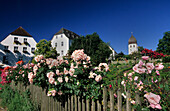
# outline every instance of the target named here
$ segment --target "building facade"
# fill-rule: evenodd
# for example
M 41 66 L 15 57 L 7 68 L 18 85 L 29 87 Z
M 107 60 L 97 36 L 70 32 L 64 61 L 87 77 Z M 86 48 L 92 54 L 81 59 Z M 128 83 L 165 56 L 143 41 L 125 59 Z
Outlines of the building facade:
M 53 48 L 56 48 L 57 53 L 61 54 L 59 55 L 62 56 L 66 56 L 68 52 L 70 46 L 73 40 L 74 39 L 80 37 L 80 36 L 73 32 L 63 28 L 62 28 L 55 34 L 54 35 L 51 41 L 51 43 Z
M 5 39 L 1 41 L 0 46 L 0 63 L 11 65 L 15 65 L 17 61 L 22 60 L 26 63 L 30 61 L 34 55 L 34 50 L 35 52 L 37 42 L 36 42 L 32 36 L 21 27 L 18 28 L 14 31 L 9 34 Z
M 136 39 L 133 35 L 132 33 L 131 36 L 128 41 L 128 54 L 132 54 L 133 52 L 137 52 L 138 50 L 137 40 Z

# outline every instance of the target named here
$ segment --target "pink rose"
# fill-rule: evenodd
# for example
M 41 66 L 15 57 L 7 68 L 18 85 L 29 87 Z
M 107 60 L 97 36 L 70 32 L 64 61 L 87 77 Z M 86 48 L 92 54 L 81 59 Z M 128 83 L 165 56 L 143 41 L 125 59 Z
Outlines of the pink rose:
M 49 82 L 50 84 L 54 84 L 55 80 L 52 76 L 50 79 L 49 77 Z
M 47 72 L 47 77 L 50 78 L 54 77 L 55 76 L 54 72 L 49 72 L 48 74 Z
M 159 76 L 160 74 L 158 70 L 156 70 L 157 75 Z
M 65 80 L 67 83 L 69 79 L 66 75 Z
M 146 63 L 146 67 L 148 71 L 148 73 L 151 73 L 154 68 L 154 64 L 152 63 Z
M 105 63 L 100 63 L 99 65 L 99 69 L 98 67 L 99 71 L 103 71 L 102 70 L 103 65 L 106 72 L 110 69 L 109 68 L 108 65 Z
M 148 60 L 149 58 L 149 56 L 142 56 L 143 61 L 144 60 Z
M 33 79 L 29 79 L 29 81 L 32 85 L 33 82 Z
M 134 71 L 140 74 L 141 74 L 145 73 L 146 69 L 147 68 L 141 67 L 139 67 L 139 64 L 136 64 L 133 68 Z
M 96 76 L 95 80 L 98 82 L 102 80 L 102 76 L 101 75 L 97 75 L 99 76 Z
M 73 75 L 75 71 L 75 69 L 71 68 L 70 68 L 69 72 L 70 76 L 74 76 Z
M 151 107 L 153 108 L 162 109 L 162 108 L 159 103 L 160 99 L 161 99 L 159 95 L 154 94 L 150 92 L 150 93 L 145 94 L 145 95 L 143 96 L 147 98 L 149 102 Z
M 134 79 L 136 82 L 138 80 L 138 76 L 135 76 Z
M 64 69 L 64 73 L 66 76 L 69 72 L 65 67 Z
M 57 81 L 58 80 L 61 84 L 63 81 L 62 77 L 58 77 Z
M 51 92 L 53 97 L 54 96 L 55 96 L 57 92 L 56 90 L 52 90 Z
M 162 70 L 164 67 L 165 66 L 161 64 L 163 63 L 158 63 L 160 64 L 156 64 L 155 67 L 156 70 Z

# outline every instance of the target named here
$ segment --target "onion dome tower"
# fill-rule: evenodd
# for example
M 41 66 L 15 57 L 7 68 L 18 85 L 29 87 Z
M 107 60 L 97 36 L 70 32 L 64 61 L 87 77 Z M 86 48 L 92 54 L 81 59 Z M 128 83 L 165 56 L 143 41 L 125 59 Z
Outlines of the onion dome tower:
M 138 51 L 138 47 L 136 38 L 133 36 L 133 32 L 131 32 L 131 36 L 128 41 L 128 54 L 132 54 L 133 52 L 137 52 Z

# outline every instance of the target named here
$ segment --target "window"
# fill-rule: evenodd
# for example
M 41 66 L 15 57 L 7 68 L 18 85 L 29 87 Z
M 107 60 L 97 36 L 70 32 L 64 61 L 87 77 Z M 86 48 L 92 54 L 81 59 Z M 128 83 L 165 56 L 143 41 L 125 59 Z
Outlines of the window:
M 28 42 L 27 41 L 27 38 L 24 38 L 24 43 Z
M 35 52 L 35 48 L 31 48 L 31 52 L 34 53 Z
M 62 49 L 61 54 L 62 56 L 64 52 L 64 51 Z
M 135 47 L 135 45 L 132 46 Z
M 3 63 L 8 64 L 8 56 L 3 56 Z
M 64 35 L 61 35 L 61 39 L 63 36 Z
M 18 41 L 18 37 L 14 37 L 14 42 L 17 41 Z
M 58 39 L 57 35 L 56 38 L 57 39 Z
M 27 51 L 27 47 L 23 47 L 23 51 L 26 52 Z
M 61 46 L 64 46 L 64 44 L 65 43 L 61 42 Z
M 57 47 L 57 43 L 55 43 L 55 47 Z
M 14 52 L 18 51 L 18 47 L 16 46 L 14 46 Z
M 4 46 L 4 50 L 8 50 L 8 47 L 10 46 Z
M 130 45 L 130 48 L 132 48 L 132 45 Z

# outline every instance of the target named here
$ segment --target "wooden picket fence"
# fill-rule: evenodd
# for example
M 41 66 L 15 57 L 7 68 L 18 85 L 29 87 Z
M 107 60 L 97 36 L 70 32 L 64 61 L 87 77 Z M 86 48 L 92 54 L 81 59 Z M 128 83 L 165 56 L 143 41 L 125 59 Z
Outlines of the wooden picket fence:
M 132 109 L 131 106 L 130 100 L 131 96 L 130 91 L 127 91 L 126 94 L 126 104 L 124 105 L 122 105 L 122 92 L 120 87 L 115 93 L 112 88 L 107 89 L 105 86 L 103 89 L 103 99 L 102 101 L 96 100 L 97 101 L 89 100 L 88 98 L 88 100 L 82 97 L 74 95 L 70 96 L 71 95 L 67 95 L 61 100 L 63 101 L 58 101 L 52 98 L 47 96 L 46 90 L 44 90 L 40 87 L 33 85 L 25 86 L 21 83 L 19 83 L 16 85 L 12 80 L 11 86 L 14 90 L 15 87 L 18 91 L 22 92 L 27 90 L 28 89 L 30 90 L 31 94 L 31 98 L 33 101 L 33 102 L 37 103 L 37 104 L 41 110 L 42 111 L 135 111 L 135 109 Z M 136 104 L 141 104 L 140 102 L 140 98 L 138 93 L 136 93 Z M 117 95 L 117 101 L 115 101 L 114 97 L 114 93 L 118 94 Z

